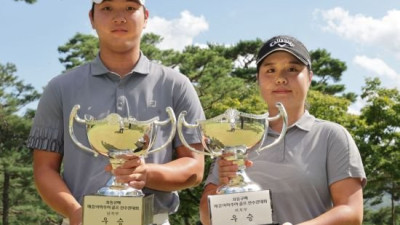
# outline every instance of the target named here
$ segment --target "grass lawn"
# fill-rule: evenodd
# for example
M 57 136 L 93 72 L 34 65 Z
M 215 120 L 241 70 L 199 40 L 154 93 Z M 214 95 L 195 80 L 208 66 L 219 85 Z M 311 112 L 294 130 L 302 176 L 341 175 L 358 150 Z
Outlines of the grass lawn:
M 107 149 L 116 149 L 125 150 L 130 149 L 134 150 L 137 147 L 135 143 L 141 138 L 142 138 L 144 134 L 143 130 L 145 130 L 145 126 L 143 126 L 138 129 L 130 129 L 126 126 L 122 133 L 120 130 L 120 126 L 117 124 L 107 124 L 97 124 L 90 128 L 89 127 L 88 135 L 89 141 L 94 149 L 100 153 L 100 154 L 107 155 L 108 151 Z M 136 125 L 135 128 L 139 128 Z
M 230 123 L 210 122 L 206 122 L 201 125 L 202 129 L 204 133 L 208 138 L 212 139 L 216 139 L 220 142 L 225 146 L 229 146 L 246 145 L 248 148 L 258 143 L 261 139 L 264 133 L 264 126 L 258 123 L 248 124 L 244 124 L 243 129 L 240 128 L 240 124 L 236 126 L 235 130 L 231 130 Z

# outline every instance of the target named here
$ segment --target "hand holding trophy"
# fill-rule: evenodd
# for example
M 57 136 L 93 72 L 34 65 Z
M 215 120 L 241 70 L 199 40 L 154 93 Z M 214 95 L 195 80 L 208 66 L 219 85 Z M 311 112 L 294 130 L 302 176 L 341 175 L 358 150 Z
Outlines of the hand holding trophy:
M 105 119 L 96 120 L 92 115 L 85 115 L 83 120 L 77 115 L 80 105 L 75 105 L 70 113 L 69 124 L 69 132 L 72 139 L 75 144 L 82 149 L 97 156 L 102 155 L 109 158 L 111 164 L 114 169 L 122 165 L 126 161 L 122 156 L 127 155 L 136 156 L 144 158 L 148 155 L 159 151 L 163 149 L 171 142 L 175 135 L 176 119 L 172 108 L 168 107 L 166 109 L 170 119 L 160 122 L 158 116 L 146 121 L 139 121 L 132 117 L 124 118 L 115 113 L 109 114 Z M 98 190 L 97 195 L 93 195 L 85 196 L 83 210 L 84 208 L 83 225 L 99 223 L 98 218 L 102 219 L 109 218 L 109 214 L 115 214 L 119 221 L 139 221 L 134 224 L 148 224 L 152 222 L 153 214 L 152 210 L 153 204 L 153 196 L 145 196 L 142 191 L 129 186 L 128 184 L 116 182 L 113 175 L 107 185 Z M 163 145 L 153 149 L 154 144 L 158 127 L 170 124 L 171 130 L 168 140 Z M 75 135 L 73 129 L 74 121 L 85 125 L 90 148 L 82 144 Z M 113 207 L 115 212 L 106 211 Z M 115 203 L 119 204 L 116 210 Z M 125 197 L 137 197 L 135 198 L 123 198 Z M 90 213 L 85 213 L 85 211 L 90 211 Z M 123 200 L 126 204 L 122 204 Z
M 212 157 L 218 157 L 224 155 L 225 159 L 231 160 L 238 165 L 238 170 L 235 178 L 231 179 L 228 184 L 219 187 L 215 196 L 209 196 L 209 207 L 212 224 L 216 224 L 229 223 L 233 220 L 237 221 L 244 218 L 243 223 L 250 224 L 272 224 L 272 209 L 269 190 L 263 191 L 261 187 L 250 179 L 245 172 L 245 162 L 249 151 L 253 151 L 260 152 L 276 145 L 283 139 L 286 133 L 288 120 L 286 111 L 282 103 L 277 103 L 276 106 L 279 110 L 279 114 L 270 118 L 268 113 L 261 115 L 257 115 L 240 112 L 234 109 L 229 109 L 223 114 L 207 120 L 199 121 L 195 124 L 188 124 L 185 120 L 185 111 L 180 114 L 178 120 L 178 134 L 183 144 L 192 151 Z M 198 150 L 187 144 L 182 134 L 183 128 L 188 129 L 199 129 L 203 136 L 203 143 L 204 151 Z M 283 123 L 282 130 L 278 138 L 270 144 L 264 146 L 263 144 L 267 135 L 266 134 L 270 121 L 275 121 L 282 118 Z M 239 212 L 232 213 L 228 210 L 234 210 L 234 206 L 241 204 L 247 204 L 258 201 L 260 204 L 247 205 L 247 211 L 244 215 Z M 248 218 L 249 211 L 253 211 L 251 219 Z M 231 216 L 225 218 L 223 215 Z M 247 201 L 243 202 L 244 198 Z

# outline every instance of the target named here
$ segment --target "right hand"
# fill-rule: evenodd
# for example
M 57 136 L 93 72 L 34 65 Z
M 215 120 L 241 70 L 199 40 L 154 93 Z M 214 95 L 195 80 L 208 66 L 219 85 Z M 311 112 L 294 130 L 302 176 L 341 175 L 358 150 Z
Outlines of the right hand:
M 230 179 L 236 177 L 236 173 L 238 169 L 238 165 L 234 163 L 236 161 L 229 160 L 229 157 L 232 155 L 229 153 L 225 154 L 224 154 L 218 159 L 219 173 L 219 184 L 222 185 L 228 184 Z M 245 166 L 247 167 L 251 167 L 253 164 L 253 162 L 249 160 L 245 160 Z
M 142 189 L 146 186 L 147 178 L 147 166 L 143 158 L 138 156 L 132 155 L 121 155 L 120 157 L 126 161 L 122 165 L 118 167 L 113 169 L 110 163 L 104 170 L 112 172 L 115 177 L 117 182 L 126 183 L 130 186 L 137 189 Z

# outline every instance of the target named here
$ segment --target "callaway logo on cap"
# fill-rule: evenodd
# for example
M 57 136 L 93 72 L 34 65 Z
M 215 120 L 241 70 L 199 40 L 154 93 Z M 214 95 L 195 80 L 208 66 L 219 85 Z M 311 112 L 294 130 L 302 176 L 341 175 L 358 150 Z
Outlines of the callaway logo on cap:
M 281 36 L 276 36 L 270 39 L 266 42 L 264 44 L 261 48 L 258 53 L 256 64 L 257 64 L 257 70 L 259 67 L 261 62 L 269 55 L 277 51 L 285 51 L 291 54 L 297 58 L 304 64 L 311 69 L 311 58 L 308 51 L 304 45 L 300 41 L 293 37 L 284 35 L 279 35 Z
M 92 0 L 94 3 L 99 4 L 103 2 L 103 0 Z M 137 0 L 141 5 L 145 5 L 145 0 Z

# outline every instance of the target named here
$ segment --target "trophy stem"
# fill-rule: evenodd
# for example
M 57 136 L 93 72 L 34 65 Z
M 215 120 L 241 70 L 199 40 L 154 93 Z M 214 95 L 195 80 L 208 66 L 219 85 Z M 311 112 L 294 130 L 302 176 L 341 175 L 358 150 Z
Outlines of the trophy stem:
M 116 181 L 115 176 L 112 176 L 110 180 L 108 181 L 107 186 L 100 189 L 97 193 L 98 195 L 109 196 L 129 196 L 140 197 L 145 195 L 142 191 L 129 186 L 128 184 L 119 182 Z M 114 169 L 122 165 L 126 160 L 121 157 L 122 155 L 126 154 L 130 154 L 132 153 L 128 150 L 126 151 L 110 150 L 108 154 L 109 155 L 109 159 L 113 169 Z M 141 157 L 143 156 L 138 156 Z
M 217 194 L 225 194 L 240 193 L 244 192 L 261 191 L 262 189 L 259 185 L 251 180 L 246 173 L 244 169 L 239 169 L 236 173 L 236 177 L 231 179 L 227 185 L 220 186 L 217 190 Z
M 238 169 L 235 177 L 231 179 L 227 185 L 221 186 L 217 189 L 217 193 L 220 194 L 239 193 L 243 192 L 258 191 L 262 190 L 260 186 L 256 183 L 251 180 L 245 171 L 246 167 L 245 165 L 245 161 L 247 158 L 247 151 L 246 146 L 234 146 L 232 147 L 227 147 L 223 150 L 224 154 L 230 154 L 225 159 L 233 161 L 233 163 L 238 165 Z

